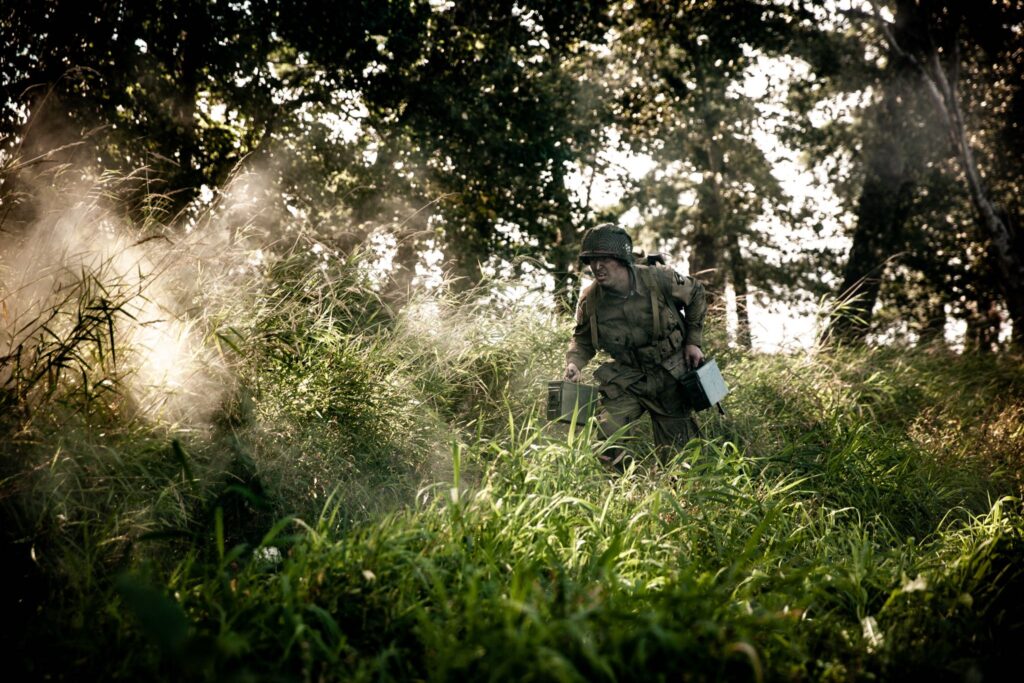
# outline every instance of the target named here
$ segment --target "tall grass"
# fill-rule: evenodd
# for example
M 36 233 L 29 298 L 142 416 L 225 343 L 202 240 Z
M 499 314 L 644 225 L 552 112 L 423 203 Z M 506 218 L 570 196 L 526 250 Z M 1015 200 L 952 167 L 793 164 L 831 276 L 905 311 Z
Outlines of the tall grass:
M 551 425 L 539 419 L 545 381 L 558 375 L 570 322 L 528 306 L 496 307 L 487 290 L 384 297 L 364 254 L 331 255 L 330 246 L 300 239 L 251 268 L 244 255 L 215 273 L 201 261 L 173 276 L 197 278 L 189 306 L 161 305 L 201 341 L 191 360 L 216 359 L 218 391 L 173 389 L 186 396 L 211 395 L 210 408 L 184 421 L 132 391 L 144 354 L 132 332 L 140 284 L 97 266 L 66 274 L 34 318 L 20 322 L 0 366 L 4 384 L 0 492 L 6 562 L 19 581 L 7 607 L 16 672 L 36 677 L 336 680 L 480 679 L 611 680 L 623 679 L 860 680 L 926 669 L 938 677 L 995 676 L 1020 638 L 1024 517 L 1020 506 L 1024 378 L 1019 359 L 963 357 L 939 350 L 831 350 L 795 355 L 717 354 L 732 389 L 725 416 L 702 414 L 702 436 L 665 464 L 637 445 L 638 460 L 623 476 L 611 476 L 597 464 L 592 425 Z
M 580 680 L 695 678 L 758 680 L 781 678 L 846 680 L 911 670 L 923 662 L 941 674 L 996 673 L 1007 660 L 1001 647 L 1020 634 L 1020 620 L 1012 606 L 1024 580 L 1019 560 L 1024 522 L 1017 500 L 1004 498 L 982 513 L 941 521 L 925 539 L 909 538 L 869 511 L 824 505 L 807 477 L 765 475 L 760 463 L 728 445 L 697 444 L 666 467 L 612 478 L 592 458 L 589 437 L 549 440 L 528 425 L 499 448 L 493 440 L 453 449 L 454 477 L 422 490 L 415 506 L 341 532 L 335 524 L 338 504 L 331 500 L 317 522 L 286 522 L 270 530 L 253 551 L 215 541 L 215 556 L 203 561 L 201 549 L 192 549 L 183 560 L 111 594 L 120 634 L 131 634 L 117 661 L 129 671 L 221 679 L 230 675 L 339 680 L 493 678 Z M 144 617 L 156 603 L 181 622 L 181 635 L 171 640 Z M 489 463 L 476 486 L 464 486 L 460 469 L 480 459 Z M 964 645 L 965 628 L 976 637 Z

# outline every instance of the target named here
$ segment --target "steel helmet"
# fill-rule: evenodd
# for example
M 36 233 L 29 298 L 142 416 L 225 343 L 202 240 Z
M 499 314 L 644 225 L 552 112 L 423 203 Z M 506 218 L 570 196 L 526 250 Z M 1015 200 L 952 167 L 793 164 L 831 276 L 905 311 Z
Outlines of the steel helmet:
M 590 259 L 598 257 L 612 257 L 621 261 L 628 265 L 632 265 L 634 260 L 632 248 L 632 240 L 624 229 L 612 223 L 605 223 L 596 226 L 587 231 L 583 237 L 579 259 L 583 264 L 588 264 Z

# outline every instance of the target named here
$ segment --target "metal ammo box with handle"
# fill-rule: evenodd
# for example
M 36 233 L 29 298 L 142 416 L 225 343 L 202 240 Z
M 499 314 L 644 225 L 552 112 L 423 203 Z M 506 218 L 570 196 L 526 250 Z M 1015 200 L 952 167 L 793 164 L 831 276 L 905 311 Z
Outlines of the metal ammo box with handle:
M 596 412 L 598 399 L 598 389 L 594 386 L 579 383 L 564 381 L 550 381 L 548 385 L 547 410 L 547 419 L 551 421 L 558 421 L 570 423 L 575 419 L 578 423 L 584 423 Z
M 548 382 L 547 409 L 547 420 L 571 423 L 574 419 L 579 423 L 584 422 L 597 412 L 599 394 L 596 386 L 560 380 Z M 711 359 L 696 369 L 685 373 L 678 381 L 686 400 L 694 410 L 701 411 L 718 405 L 720 411 L 724 412 L 719 404 L 725 398 L 729 391 L 715 360 Z
M 706 361 L 698 368 L 687 373 L 678 380 L 686 398 L 694 410 L 699 411 L 712 407 L 721 402 L 728 393 L 728 389 L 715 360 L 711 359 Z M 720 405 L 718 410 L 722 410 Z

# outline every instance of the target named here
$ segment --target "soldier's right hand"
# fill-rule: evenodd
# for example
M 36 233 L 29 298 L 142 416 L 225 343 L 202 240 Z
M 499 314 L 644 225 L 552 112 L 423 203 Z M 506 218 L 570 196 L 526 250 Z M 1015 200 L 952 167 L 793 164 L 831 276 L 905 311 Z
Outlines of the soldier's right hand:
M 571 382 L 579 382 L 581 375 L 579 368 L 575 364 L 570 362 L 566 366 L 564 373 L 564 380 Z

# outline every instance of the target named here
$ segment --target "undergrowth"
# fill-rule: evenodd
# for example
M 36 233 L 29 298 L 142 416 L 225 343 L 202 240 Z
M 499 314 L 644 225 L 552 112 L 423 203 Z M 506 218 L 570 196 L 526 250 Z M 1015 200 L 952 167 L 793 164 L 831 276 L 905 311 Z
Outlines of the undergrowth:
M 17 672 L 31 677 L 320 680 L 496 679 L 577 680 L 869 680 L 925 670 L 937 678 L 997 677 L 1023 633 L 1019 610 L 1024 584 L 1024 522 L 1020 501 L 1024 430 L 1024 370 L 1016 357 L 965 357 L 940 349 L 823 350 L 792 355 L 719 354 L 730 388 L 726 416 L 701 414 L 702 437 L 662 464 L 635 442 L 636 462 L 623 476 L 611 476 L 598 465 L 591 425 L 546 424 L 541 417 L 545 381 L 558 376 L 570 321 L 528 306 L 497 306 L 491 290 L 413 295 L 399 307 L 382 296 L 362 253 L 325 258 L 321 246 L 301 241 L 254 270 L 233 270 L 197 289 L 189 308 L 162 303 L 216 352 L 217 374 L 188 396 L 214 398 L 200 418 L 176 419 L 133 390 L 132 335 L 139 289 L 117 287 L 101 269 L 63 270 L 35 318 L 5 327 L 0 503 L 5 561 L 15 586 L 4 604 L 6 637 Z M 5 279 L 5 302 L 18 293 Z

